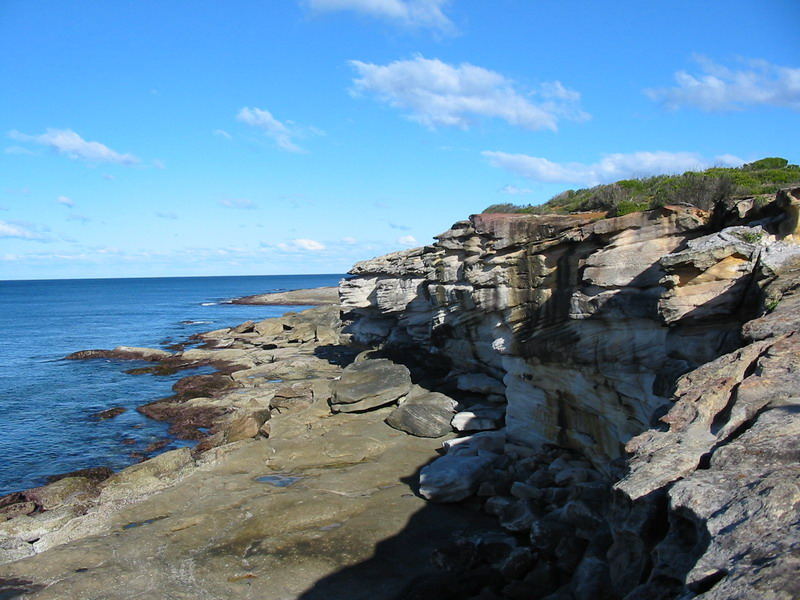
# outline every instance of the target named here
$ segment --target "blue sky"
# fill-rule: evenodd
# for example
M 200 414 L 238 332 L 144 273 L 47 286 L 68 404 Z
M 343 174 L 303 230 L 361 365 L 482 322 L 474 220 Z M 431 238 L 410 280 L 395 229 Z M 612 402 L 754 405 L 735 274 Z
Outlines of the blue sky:
M 800 4 L 794 0 L 703 2 L 692 1 L 408 0 L 50 1 L 2 0 L 0 12 L 0 279 L 345 272 L 354 261 L 425 243 L 457 221 L 498 202 L 540 203 L 563 190 L 629 177 L 779 156 L 798 162 L 797 137 L 800 132 Z

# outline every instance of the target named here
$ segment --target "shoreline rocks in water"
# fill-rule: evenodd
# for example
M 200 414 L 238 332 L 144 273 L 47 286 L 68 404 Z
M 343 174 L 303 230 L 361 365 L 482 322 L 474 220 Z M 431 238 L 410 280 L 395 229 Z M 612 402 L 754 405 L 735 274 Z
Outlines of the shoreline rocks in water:
M 113 407 L 91 414 L 89 417 L 98 420 L 106 420 L 111 419 L 120 415 L 124 413 L 127 409 L 123 407 Z
M 720 205 L 711 212 L 676 205 L 604 220 L 601 215 L 477 215 L 439 236 L 433 245 L 358 263 L 341 286 L 343 306 L 327 306 L 199 335 L 200 346 L 157 358 L 158 367 L 216 366 L 216 374 L 187 377 L 175 386 L 175 396 L 148 405 L 201 442 L 194 448 L 167 452 L 99 481 L 78 475 L 0 499 L 0 581 L 22 582 L 36 600 L 144 595 L 267 599 L 636 600 L 792 599 L 800 596 L 796 573 L 800 560 L 800 416 L 800 356 L 796 312 L 800 291 L 800 249 L 795 240 L 800 189 L 782 191 L 772 204 L 737 199 L 736 210 Z M 144 348 L 129 357 L 149 356 Z
M 322 287 L 318 288 L 303 289 L 247 296 L 234 299 L 230 302 L 234 304 L 255 305 L 312 306 L 334 304 L 338 304 L 339 300 L 339 296 L 338 287 Z

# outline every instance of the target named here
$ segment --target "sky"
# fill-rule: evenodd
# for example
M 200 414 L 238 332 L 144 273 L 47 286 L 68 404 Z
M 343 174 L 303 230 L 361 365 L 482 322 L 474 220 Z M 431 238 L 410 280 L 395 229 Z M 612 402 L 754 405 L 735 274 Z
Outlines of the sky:
M 800 163 L 800 37 L 800 4 L 795 0 L 660 1 L 496 0 L 119 0 L 0 0 L 0 279 L 343 273 L 356 261 L 427 243 L 455 222 L 498 202 L 540 204 L 559 192 L 627 178 L 746 162 L 779 155 Z

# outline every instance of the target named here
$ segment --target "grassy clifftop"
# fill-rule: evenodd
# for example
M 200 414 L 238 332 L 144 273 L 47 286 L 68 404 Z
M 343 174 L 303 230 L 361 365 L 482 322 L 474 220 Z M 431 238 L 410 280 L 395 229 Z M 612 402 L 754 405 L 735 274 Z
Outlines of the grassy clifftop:
M 608 211 L 610 217 L 676 203 L 687 203 L 707 210 L 718 201 L 731 197 L 742 196 L 758 196 L 774 194 L 779 188 L 800 182 L 800 166 L 788 163 L 785 158 L 769 157 L 735 168 L 711 168 L 701 172 L 687 172 L 680 175 L 663 175 L 645 178 L 621 180 L 614 183 L 576 190 L 567 190 L 555 196 L 542 205 L 495 204 L 485 209 L 483 213 L 496 213 L 563 214 L 587 211 Z

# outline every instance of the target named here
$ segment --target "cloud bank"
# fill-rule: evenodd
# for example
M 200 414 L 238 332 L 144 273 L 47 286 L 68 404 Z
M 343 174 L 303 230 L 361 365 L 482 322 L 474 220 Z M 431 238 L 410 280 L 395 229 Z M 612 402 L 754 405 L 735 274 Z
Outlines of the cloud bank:
M 494 71 L 467 63 L 451 65 L 437 59 L 426 59 L 421 55 L 409 60 L 400 60 L 384 65 L 380 65 L 354 60 L 349 63 L 357 72 L 351 91 L 354 95 L 369 94 L 388 105 L 406 111 L 409 119 L 431 128 L 439 126 L 452 126 L 467 129 L 479 118 L 498 118 L 514 126 L 530 130 L 556 130 L 560 119 L 581 121 L 589 118 L 588 114 L 580 109 L 580 94 L 563 86 L 559 81 L 547 82 L 530 91 L 519 90 L 513 81 Z
M 693 107 L 708 111 L 718 111 L 741 110 L 748 107 L 764 105 L 800 110 L 800 69 L 775 65 L 763 60 L 742 60 L 742 68 L 734 69 L 723 66 L 703 56 L 694 58 L 700 68 L 700 73 L 692 74 L 686 71 L 678 71 L 674 76 L 676 85 L 668 88 L 650 89 L 644 90 L 647 96 L 672 110 L 684 107 Z
M 130 166 L 140 163 L 140 159 L 132 154 L 123 154 L 115 151 L 100 142 L 85 140 L 77 133 L 69 129 L 58 129 L 49 128 L 41 135 L 28 135 L 15 130 L 8 133 L 8 137 L 17 141 L 28 142 L 44 146 L 72 159 L 81 160 L 93 163 L 113 163 Z

